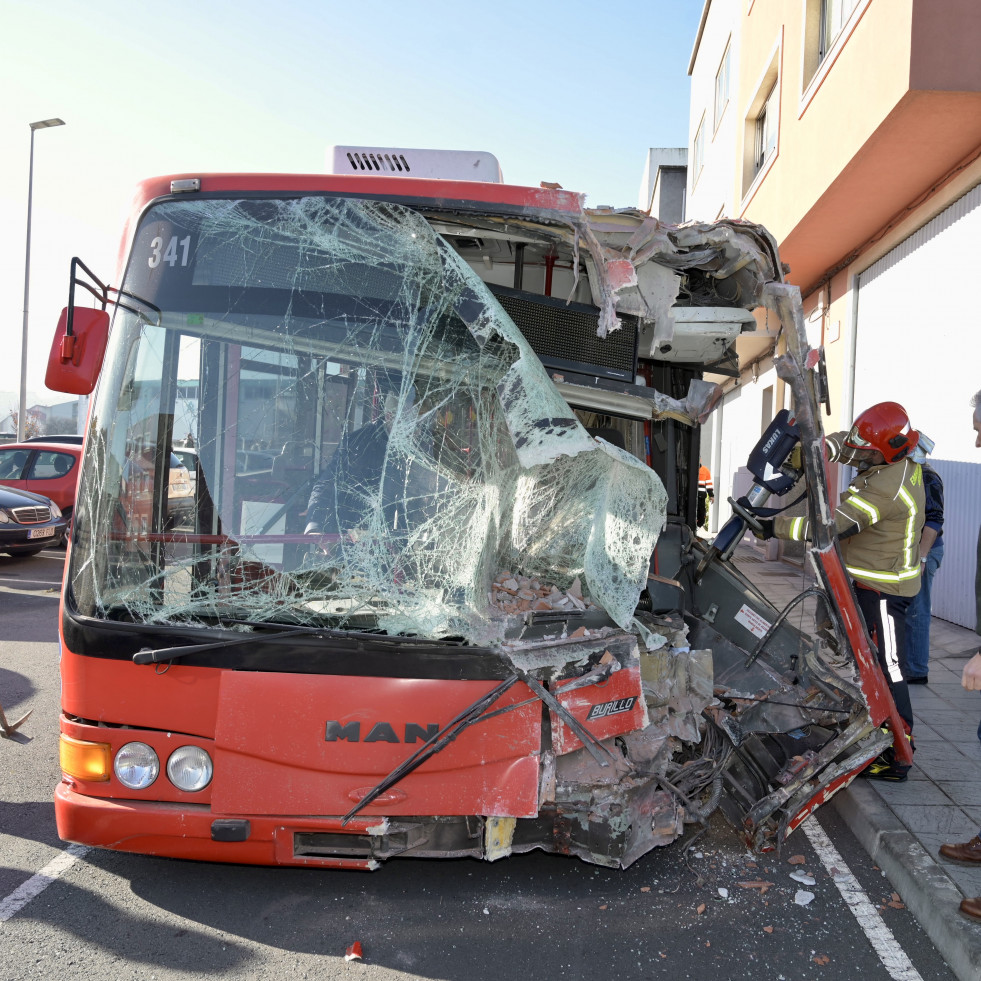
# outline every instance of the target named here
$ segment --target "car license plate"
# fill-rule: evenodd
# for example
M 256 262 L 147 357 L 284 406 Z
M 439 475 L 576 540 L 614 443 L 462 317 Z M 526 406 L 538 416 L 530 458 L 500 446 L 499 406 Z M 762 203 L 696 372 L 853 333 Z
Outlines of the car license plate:
M 55 533 L 55 528 L 51 525 L 50 527 L 29 529 L 28 534 L 28 539 L 38 539 L 50 537 L 53 537 Z

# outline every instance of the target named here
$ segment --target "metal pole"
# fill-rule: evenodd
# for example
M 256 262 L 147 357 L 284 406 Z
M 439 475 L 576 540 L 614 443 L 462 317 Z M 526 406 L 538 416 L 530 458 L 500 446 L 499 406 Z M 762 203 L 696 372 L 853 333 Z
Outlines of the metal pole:
M 24 441 L 26 434 L 27 370 L 28 326 L 31 239 L 31 223 L 34 145 L 35 128 L 31 126 L 31 133 L 29 177 L 27 207 L 27 224 L 25 258 L 25 273 L 20 383 L 17 434 L 18 443 Z
M 18 443 L 26 437 L 27 368 L 29 290 L 30 278 L 31 231 L 34 146 L 35 130 L 65 125 L 59 117 L 45 120 L 30 123 L 31 136 L 29 176 L 27 207 L 27 223 L 25 257 L 25 274 L 20 383 L 18 420 L 17 427 Z

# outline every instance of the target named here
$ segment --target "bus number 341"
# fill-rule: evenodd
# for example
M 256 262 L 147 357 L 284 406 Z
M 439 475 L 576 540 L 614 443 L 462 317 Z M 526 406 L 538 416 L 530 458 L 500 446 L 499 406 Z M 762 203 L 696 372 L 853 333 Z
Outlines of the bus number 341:
M 173 267 L 177 264 L 179 258 L 181 267 L 188 266 L 191 236 L 187 236 L 180 240 L 175 235 L 170 238 L 165 251 L 163 251 L 164 239 L 158 235 L 150 242 L 152 253 L 148 260 L 149 268 L 157 268 L 162 261 Z M 180 255 L 177 254 L 180 248 Z

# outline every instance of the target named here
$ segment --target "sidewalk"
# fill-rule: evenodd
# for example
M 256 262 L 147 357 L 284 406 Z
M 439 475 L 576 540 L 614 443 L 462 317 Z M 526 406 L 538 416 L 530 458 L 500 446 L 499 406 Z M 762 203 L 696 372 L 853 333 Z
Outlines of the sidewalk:
M 981 896 L 981 869 L 952 864 L 937 856 L 941 843 L 969 841 L 981 828 L 981 744 L 976 736 L 981 713 L 981 694 L 961 689 L 961 670 L 981 641 L 974 631 L 934 618 L 931 625 L 931 647 L 928 685 L 909 687 L 915 720 L 916 760 L 907 782 L 895 783 L 858 779 L 831 801 L 878 866 L 885 872 L 907 906 L 961 981 L 977 981 L 981 976 L 981 925 L 958 913 L 961 898 Z M 743 542 L 733 558 L 740 569 L 779 610 L 815 580 L 810 568 L 802 569 L 780 561 L 763 561 L 762 550 Z

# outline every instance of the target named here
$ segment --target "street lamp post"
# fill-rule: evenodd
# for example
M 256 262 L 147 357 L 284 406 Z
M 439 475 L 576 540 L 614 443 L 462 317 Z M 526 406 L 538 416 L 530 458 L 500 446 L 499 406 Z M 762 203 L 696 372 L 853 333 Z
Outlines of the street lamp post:
M 20 386 L 17 431 L 18 441 L 23 441 L 26 435 L 27 367 L 29 287 L 30 279 L 31 228 L 34 143 L 35 130 L 65 125 L 64 121 L 59 118 L 53 118 L 30 123 L 31 136 L 29 178 L 27 206 L 27 219 L 24 296 Z

